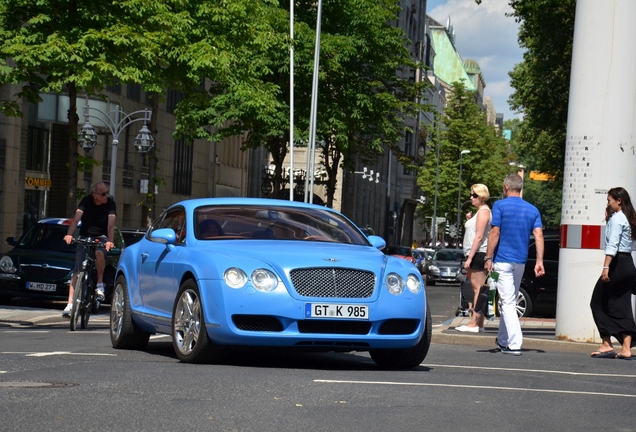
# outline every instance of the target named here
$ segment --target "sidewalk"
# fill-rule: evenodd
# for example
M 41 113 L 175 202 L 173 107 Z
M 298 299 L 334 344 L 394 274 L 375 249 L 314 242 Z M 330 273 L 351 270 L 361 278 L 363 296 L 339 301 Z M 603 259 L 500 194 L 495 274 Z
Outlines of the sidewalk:
M 0 306 L 0 328 L 7 325 L 14 326 L 21 326 L 25 327 L 41 325 L 48 325 L 64 323 L 68 323 L 68 319 L 62 317 L 62 308 L 58 309 L 44 309 L 27 307 L 11 306 Z
M 599 343 L 589 343 L 573 342 L 556 339 L 555 330 L 555 319 L 537 318 L 521 318 L 520 321 L 523 333 L 523 341 L 522 350 L 579 352 L 589 354 L 598 348 Z M 485 320 L 485 333 L 464 333 L 453 330 L 459 326 L 470 323 L 470 318 L 460 316 L 446 322 L 440 326 L 433 328 L 432 343 L 477 346 L 495 348 L 495 341 L 499 325 L 499 317 L 491 321 Z
M 522 350 L 555 351 L 580 352 L 589 354 L 598 347 L 598 343 L 582 343 L 557 340 L 555 336 L 555 319 L 529 318 L 521 318 L 521 322 L 524 338 Z M 433 328 L 432 337 L 432 343 L 472 346 L 477 346 L 495 348 L 495 341 L 500 319 L 496 318 L 491 321 L 486 320 L 485 327 L 485 333 L 462 333 L 454 330 L 455 327 L 469 323 L 470 318 L 459 316 Z M 44 309 L 14 306 L 0 306 L 0 327 L 7 326 L 15 326 L 26 327 L 42 325 L 68 324 L 68 320 L 61 316 L 62 309 Z

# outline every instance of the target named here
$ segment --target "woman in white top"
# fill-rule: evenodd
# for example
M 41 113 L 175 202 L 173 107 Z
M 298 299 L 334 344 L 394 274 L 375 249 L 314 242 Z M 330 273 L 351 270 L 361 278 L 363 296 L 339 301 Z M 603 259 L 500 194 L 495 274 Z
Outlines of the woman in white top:
M 484 319 L 487 309 L 487 297 L 478 302 L 479 297 L 486 278 L 487 273 L 484 268 L 488 237 L 491 226 L 491 211 L 486 203 L 490 197 L 488 187 L 482 184 L 474 184 L 471 188 L 470 200 L 472 205 L 477 208 L 475 214 L 468 213 L 463 244 L 465 258 L 464 267 L 467 271 L 467 278 L 471 284 L 474 296 L 472 304 L 473 308 L 470 324 L 456 327 L 457 331 L 475 333 L 484 332 Z

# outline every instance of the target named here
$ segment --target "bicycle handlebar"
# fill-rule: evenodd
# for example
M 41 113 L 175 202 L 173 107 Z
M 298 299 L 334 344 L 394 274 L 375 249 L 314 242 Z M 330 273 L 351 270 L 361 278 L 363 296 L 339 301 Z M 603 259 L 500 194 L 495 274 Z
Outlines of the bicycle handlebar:
M 105 242 L 101 242 L 99 238 L 87 237 L 77 237 L 79 238 L 75 238 L 70 242 L 73 244 L 81 244 L 85 246 L 96 246 L 105 245 Z

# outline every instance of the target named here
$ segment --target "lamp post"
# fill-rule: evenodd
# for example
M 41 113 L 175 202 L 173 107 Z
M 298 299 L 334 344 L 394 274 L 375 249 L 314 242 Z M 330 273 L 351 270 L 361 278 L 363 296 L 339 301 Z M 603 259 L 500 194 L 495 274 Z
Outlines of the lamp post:
M 461 200 L 462 178 L 463 154 L 469 154 L 471 150 L 462 150 L 460 153 L 460 165 L 459 174 L 458 197 L 457 220 L 456 230 L 457 236 L 455 244 L 456 244 L 456 248 L 459 248 L 459 238 L 460 228 L 461 206 Z
M 147 122 L 151 120 L 152 115 L 152 111 L 147 109 L 137 111 L 127 114 L 120 110 L 117 104 L 114 110 L 106 113 L 94 107 L 89 106 L 87 97 L 85 104 L 83 113 L 85 122 L 81 129 L 78 139 L 79 145 L 86 151 L 91 149 L 97 144 L 97 135 L 89 120 L 91 118 L 102 121 L 109 129 L 113 136 L 111 157 L 110 190 L 110 195 L 114 200 L 115 196 L 117 156 L 117 151 L 120 133 L 128 126 L 134 122 L 143 121 L 144 123 L 134 141 L 134 145 L 139 153 L 146 153 L 154 146 L 154 139 L 150 131 L 147 126 Z M 96 112 L 102 116 L 92 115 L 91 111 Z M 143 117 L 132 118 L 133 116 L 143 114 Z

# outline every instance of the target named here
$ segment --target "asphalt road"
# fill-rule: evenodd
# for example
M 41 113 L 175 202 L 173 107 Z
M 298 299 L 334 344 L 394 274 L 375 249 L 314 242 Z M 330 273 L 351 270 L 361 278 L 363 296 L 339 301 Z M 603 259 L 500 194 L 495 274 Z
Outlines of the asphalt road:
M 554 351 L 528 350 L 520 357 L 511 357 L 484 347 L 432 344 L 428 356 L 419 368 L 411 371 L 386 371 L 378 369 L 366 353 L 334 354 L 301 353 L 277 350 L 237 350 L 225 364 L 188 365 L 180 363 L 174 355 L 170 337 L 154 336 L 145 351 L 112 350 L 108 333 L 108 315 L 92 316 L 89 330 L 70 332 L 66 323 L 28 327 L 5 323 L 0 325 L 0 431 L 44 431 L 59 429 L 149 431 L 193 430 L 250 431 L 345 430 L 349 431 L 448 430 L 552 430 L 571 431 L 590 430 L 602 425 L 604 431 L 635 431 L 636 427 L 633 412 L 636 401 L 636 361 L 593 359 L 584 354 Z M 435 287 L 430 293 L 431 307 L 454 304 L 444 296 L 459 292 L 454 288 Z

